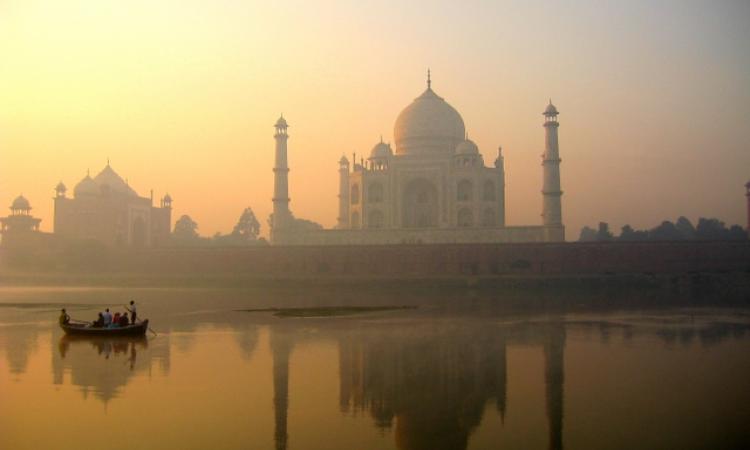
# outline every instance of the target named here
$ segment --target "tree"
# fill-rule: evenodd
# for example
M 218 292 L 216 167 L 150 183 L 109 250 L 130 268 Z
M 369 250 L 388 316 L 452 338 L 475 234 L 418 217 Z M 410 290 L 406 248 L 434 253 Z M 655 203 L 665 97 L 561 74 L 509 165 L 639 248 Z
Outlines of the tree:
M 634 241 L 643 241 L 648 240 L 648 232 L 643 230 L 635 230 L 629 225 L 623 225 L 620 236 L 619 235 L 618 240 L 631 242 Z
M 596 241 L 596 231 L 588 226 L 584 226 L 581 230 L 579 238 L 579 242 L 591 242 Z
M 696 230 L 690 220 L 683 216 L 681 216 L 676 220 L 675 226 L 681 235 L 683 239 L 690 240 L 695 239 Z
M 732 240 L 736 240 L 740 241 L 748 239 L 748 232 L 739 225 L 734 225 L 729 228 L 728 233 L 727 239 Z
M 609 229 L 609 225 L 605 222 L 600 222 L 599 225 L 598 230 L 596 234 L 596 241 L 609 241 L 613 239 L 613 236 Z
M 703 240 L 717 240 L 724 239 L 727 233 L 725 223 L 714 218 L 709 219 L 705 218 L 700 218 L 696 227 L 696 238 Z
M 649 232 L 649 236 L 650 240 L 665 241 L 681 240 L 684 239 L 683 236 L 677 228 L 672 222 L 668 221 L 663 221 L 660 225 L 656 227 Z
M 243 241 L 250 242 L 257 240 L 257 238 L 260 232 L 260 224 L 251 208 L 249 207 L 244 210 L 239 219 L 232 232 L 232 235 Z
M 174 227 L 173 236 L 178 239 L 184 240 L 199 239 L 198 230 L 198 224 L 192 220 L 190 216 L 186 215 L 182 215 L 176 222 Z

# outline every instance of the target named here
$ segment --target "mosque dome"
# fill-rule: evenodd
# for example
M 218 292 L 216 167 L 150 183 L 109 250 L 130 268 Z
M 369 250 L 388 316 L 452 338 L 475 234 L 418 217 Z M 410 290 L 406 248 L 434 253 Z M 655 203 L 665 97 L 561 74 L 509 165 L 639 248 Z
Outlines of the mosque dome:
M 133 189 L 129 187 L 127 183 L 113 170 L 109 164 L 92 180 L 100 187 L 99 190 L 106 189 L 110 190 L 110 191 L 133 196 L 137 195 Z
M 97 183 L 87 174 L 74 188 L 74 196 L 76 197 L 88 195 L 100 195 L 100 189 Z
M 479 153 L 478 146 L 472 141 L 467 139 L 457 145 L 456 149 L 456 153 L 460 155 L 475 155 Z
M 450 154 L 465 137 L 465 127 L 461 115 L 449 104 L 432 90 L 428 82 L 428 88 L 398 115 L 394 128 L 394 135 L 397 154 L 426 154 L 445 153 Z
M 370 159 L 374 159 L 387 158 L 393 155 L 392 149 L 391 149 L 390 145 L 385 143 L 381 141 L 372 148 L 370 155 Z
M 13 202 L 10 209 L 12 210 L 16 210 L 27 211 L 31 209 L 31 206 L 29 201 L 22 195 L 19 195 Z

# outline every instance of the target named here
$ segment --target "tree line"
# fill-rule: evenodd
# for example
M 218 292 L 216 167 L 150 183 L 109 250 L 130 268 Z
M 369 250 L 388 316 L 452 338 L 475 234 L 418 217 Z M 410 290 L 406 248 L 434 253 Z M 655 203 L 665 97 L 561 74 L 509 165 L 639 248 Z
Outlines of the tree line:
M 232 231 L 228 234 L 217 233 L 211 237 L 200 237 L 198 224 L 188 215 L 181 216 L 176 222 L 170 240 L 172 246 L 186 247 L 207 246 L 235 246 L 268 245 L 268 241 L 260 235 L 261 225 L 251 208 L 247 207 L 243 211 Z M 296 231 L 305 231 L 322 229 L 321 224 L 305 219 L 297 218 L 292 215 L 287 228 Z M 273 213 L 266 219 L 270 230 L 273 219 Z
M 171 235 L 170 244 L 174 246 L 188 247 L 205 246 L 234 246 L 267 245 L 267 241 L 263 237 L 259 237 L 261 226 L 254 213 L 250 207 L 244 209 L 232 231 L 228 234 L 217 233 L 211 237 L 200 237 L 198 224 L 188 215 L 183 215 L 175 222 L 174 229 Z
M 660 225 L 650 229 L 639 230 L 627 225 L 623 226 L 618 237 L 610 231 L 609 224 L 605 222 L 600 222 L 597 230 L 585 225 L 581 230 L 578 242 L 586 242 L 619 241 L 627 242 L 646 241 L 678 241 L 701 240 L 721 240 L 740 241 L 748 239 L 748 232 L 739 225 L 734 225 L 727 227 L 725 223 L 715 218 L 700 218 L 695 226 L 686 217 L 680 216 L 675 223 L 668 220 L 663 221 Z

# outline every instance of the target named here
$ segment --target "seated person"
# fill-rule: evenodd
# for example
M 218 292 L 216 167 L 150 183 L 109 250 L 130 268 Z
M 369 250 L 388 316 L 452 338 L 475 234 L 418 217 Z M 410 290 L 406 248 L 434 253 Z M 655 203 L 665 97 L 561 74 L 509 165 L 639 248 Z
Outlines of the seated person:
M 98 313 L 98 317 L 97 320 L 92 323 L 92 326 L 95 327 L 100 328 L 104 326 L 104 318 L 102 312 Z
M 121 314 L 119 318 L 118 323 L 120 327 L 125 327 L 129 325 L 129 322 L 127 314 Z
M 70 316 L 66 313 L 66 309 L 63 308 L 61 311 L 61 314 L 59 318 L 59 324 L 64 325 L 68 324 L 70 321 Z
M 119 326 L 120 313 L 118 312 L 117 311 L 114 315 L 112 322 L 113 325 L 115 326 Z

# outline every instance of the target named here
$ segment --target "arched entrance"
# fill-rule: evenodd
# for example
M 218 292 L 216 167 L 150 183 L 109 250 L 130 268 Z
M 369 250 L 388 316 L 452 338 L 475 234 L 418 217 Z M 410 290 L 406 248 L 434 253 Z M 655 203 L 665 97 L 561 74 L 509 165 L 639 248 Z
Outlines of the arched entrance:
M 433 228 L 438 226 L 438 195 L 436 187 L 430 182 L 424 179 L 417 179 L 412 181 L 407 185 L 403 195 L 402 216 L 402 226 L 405 228 Z

